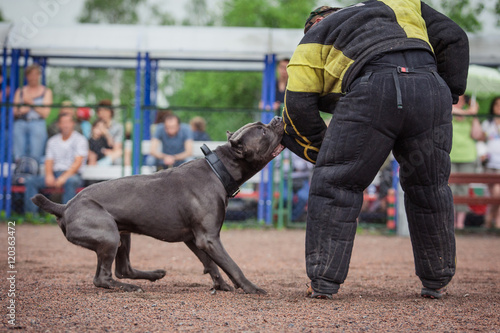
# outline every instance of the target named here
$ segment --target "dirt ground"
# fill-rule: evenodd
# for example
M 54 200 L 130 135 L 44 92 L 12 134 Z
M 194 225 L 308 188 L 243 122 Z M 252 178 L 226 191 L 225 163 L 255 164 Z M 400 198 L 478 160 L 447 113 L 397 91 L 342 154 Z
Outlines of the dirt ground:
M 242 332 L 379 332 L 420 332 L 435 331 L 444 332 L 461 331 L 500 332 L 500 237 L 482 234 L 457 236 L 458 269 L 447 294 L 442 300 L 423 299 L 419 296 L 420 284 L 414 272 L 410 240 L 406 237 L 357 234 L 349 275 L 334 301 L 308 299 L 304 297 L 308 280 L 305 272 L 304 253 L 305 230 L 227 230 L 222 232 L 222 239 L 226 249 L 250 280 L 268 291 L 268 296 L 244 295 L 242 291 L 210 293 L 211 281 L 209 275 L 203 275 L 201 264 L 183 243 L 164 243 L 144 236 L 132 235 L 132 264 L 139 269 L 166 269 L 167 275 L 161 280 L 153 282 L 139 280 L 132 282 L 144 288 L 144 293 L 130 293 L 95 288 L 92 281 L 96 266 L 96 257 L 94 253 L 69 243 L 56 225 L 16 225 L 15 326 L 8 324 L 9 285 L 7 261 L 6 224 L 0 225 L 1 271 L 0 297 L 3 310 L 1 331 L 11 329 L 30 332 L 169 332 L 173 331 Z

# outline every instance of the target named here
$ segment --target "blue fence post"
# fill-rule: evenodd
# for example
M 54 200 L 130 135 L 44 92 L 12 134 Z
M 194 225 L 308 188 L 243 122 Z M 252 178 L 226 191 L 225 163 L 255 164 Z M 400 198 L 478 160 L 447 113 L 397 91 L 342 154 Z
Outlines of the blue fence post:
M 265 123 L 269 123 L 275 115 L 273 109 L 276 98 L 276 55 L 272 54 L 268 60 L 269 60 L 268 72 L 267 76 L 269 93 L 267 97 L 268 97 L 268 103 L 267 103 L 270 107 L 270 111 L 265 111 L 266 116 Z M 272 206 L 274 195 L 274 190 L 273 192 L 274 184 L 273 174 L 274 170 L 274 161 L 272 160 L 268 165 L 266 170 L 268 174 L 267 181 L 268 179 L 267 185 L 266 212 L 266 224 L 271 226 L 272 222 Z
M 156 105 L 157 103 L 157 91 L 158 87 L 157 80 L 158 64 L 158 60 L 154 59 L 151 62 L 151 101 L 150 99 L 151 105 Z M 149 110 L 151 111 L 150 115 L 151 119 L 156 119 L 157 110 L 155 109 L 153 110 Z
M 142 59 L 141 52 L 138 52 L 137 56 L 136 77 L 135 104 L 134 115 L 133 138 L 133 151 L 132 170 L 132 174 L 140 174 L 141 139 L 140 135 L 141 129 L 141 80 L 142 68 L 141 61 Z
M 143 114 L 143 139 L 150 140 L 151 136 L 150 133 L 151 119 L 150 114 L 151 116 L 150 104 L 151 106 L 151 62 L 148 51 L 145 54 L 145 62 L 144 85 L 144 104 L 145 108 Z
M 263 104 L 261 116 L 261 121 L 264 123 L 268 123 L 274 116 L 273 106 L 275 98 L 275 55 L 265 55 L 265 64 L 262 87 L 262 104 Z M 272 201 L 273 195 L 272 191 L 273 185 L 273 163 L 271 162 L 262 170 L 259 191 L 258 214 L 258 222 L 264 222 L 269 226 L 272 222 Z
M 13 135 L 14 117 L 12 104 L 8 109 L 8 128 L 7 151 L 7 160 L 8 168 L 7 173 L 5 198 L 6 212 L 6 217 L 9 217 L 11 213 L 12 191 L 12 170 L 10 166 L 12 165 L 12 157 Z M 13 103 L 16 85 L 19 73 L 18 69 L 19 55 L 19 50 L 13 48 L 12 53 L 12 59 L 10 75 L 10 94 L 9 99 L 10 103 Z
M 2 105 L 0 110 L 1 114 L 0 123 L 0 211 L 4 211 L 4 194 L 6 193 L 5 189 L 4 168 L 4 164 L 6 161 L 5 149 L 8 142 L 7 141 L 6 133 L 7 127 L 7 109 L 5 104 L 7 101 L 6 88 L 7 90 L 7 50 L 4 46 L 2 57 L 3 61 L 2 66 L 2 71 L 3 79 L 2 84 L 1 101 Z
M 41 82 L 42 80 L 42 85 L 46 86 L 46 72 L 47 58 L 43 57 L 45 58 L 41 58 L 42 75 Z
M 24 51 L 24 55 L 23 72 L 23 84 L 25 85 L 27 84 L 27 80 L 25 72 L 27 65 L 28 67 L 29 53 L 29 49 L 25 49 Z
M 269 55 L 266 55 L 264 59 L 264 73 L 262 83 L 261 98 L 262 106 L 261 121 L 265 121 L 265 110 L 267 106 L 268 100 L 268 92 L 269 94 L 267 75 L 268 77 L 268 69 Z M 263 223 L 265 218 L 265 181 L 264 177 L 265 175 L 264 170 L 261 174 L 261 177 L 259 185 L 258 215 L 257 213 L 258 223 Z
M 392 188 L 394 189 L 395 201 L 394 206 L 395 210 L 395 214 L 394 218 L 395 224 L 396 229 L 397 229 L 398 223 L 398 202 L 399 198 L 398 194 L 399 182 L 399 163 L 395 160 L 397 159 L 393 159 L 392 164 Z

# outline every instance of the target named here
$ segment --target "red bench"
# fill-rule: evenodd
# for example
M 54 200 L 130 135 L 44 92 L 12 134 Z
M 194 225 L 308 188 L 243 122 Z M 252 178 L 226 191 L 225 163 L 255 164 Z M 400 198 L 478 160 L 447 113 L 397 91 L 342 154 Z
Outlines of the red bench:
M 460 184 L 480 183 L 483 184 L 500 184 L 500 174 L 480 173 L 452 173 L 449 179 L 449 183 Z M 461 196 L 454 196 L 453 200 L 455 204 L 483 205 L 500 205 L 500 197 L 483 197 Z
M 61 188 L 44 188 L 40 190 L 42 191 L 40 192 L 47 194 L 60 194 L 64 192 L 65 191 Z M 23 185 L 13 185 L 11 188 L 11 192 L 14 193 L 25 193 L 25 186 Z M 81 187 L 77 189 L 77 193 L 84 189 L 84 187 Z

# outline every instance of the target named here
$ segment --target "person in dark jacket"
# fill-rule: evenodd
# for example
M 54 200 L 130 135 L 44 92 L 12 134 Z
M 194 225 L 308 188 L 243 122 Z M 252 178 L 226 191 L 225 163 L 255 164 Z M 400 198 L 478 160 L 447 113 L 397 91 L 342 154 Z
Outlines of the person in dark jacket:
M 469 61 L 468 39 L 464 31 L 451 20 L 420 1 L 414 0 L 402 1 L 386 0 L 382 1 L 368 1 L 344 8 L 321 7 L 312 12 L 306 23 L 304 36 L 293 55 L 287 69 L 289 77 L 283 114 L 285 129 L 283 144 L 299 156 L 315 164 L 309 199 L 306 240 L 306 269 L 311 282 L 308 295 L 314 298 L 332 298 L 347 276 L 359 214 L 363 199 L 363 191 L 371 182 L 391 151 L 400 164 L 400 180 L 405 193 L 405 204 L 414 256 L 416 272 L 423 286 L 421 296 L 439 299 L 455 273 L 455 247 L 452 194 L 448 185 L 452 131 L 452 105 L 465 90 Z M 332 113 L 332 120 L 327 128 L 318 111 Z

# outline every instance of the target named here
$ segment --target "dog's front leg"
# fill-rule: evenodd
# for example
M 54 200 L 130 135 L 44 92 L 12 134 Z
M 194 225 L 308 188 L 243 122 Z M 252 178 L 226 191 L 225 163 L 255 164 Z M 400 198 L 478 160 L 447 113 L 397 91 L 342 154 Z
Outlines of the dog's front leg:
M 190 240 L 185 242 L 188 247 L 198 258 L 202 263 L 204 267 L 204 274 L 209 273 L 213 281 L 213 289 L 218 290 L 228 291 L 232 291 L 233 289 L 222 277 L 219 270 L 217 265 L 215 263 L 210 257 L 207 253 L 199 249 L 194 242 L 195 241 Z
M 245 293 L 254 294 L 267 294 L 267 292 L 253 284 L 246 278 L 241 270 L 228 254 L 222 245 L 219 235 L 212 235 L 201 233 L 195 235 L 196 240 L 195 243 L 197 248 L 207 253 L 218 266 L 222 268 L 225 273 L 229 276 L 237 288 L 241 287 Z

